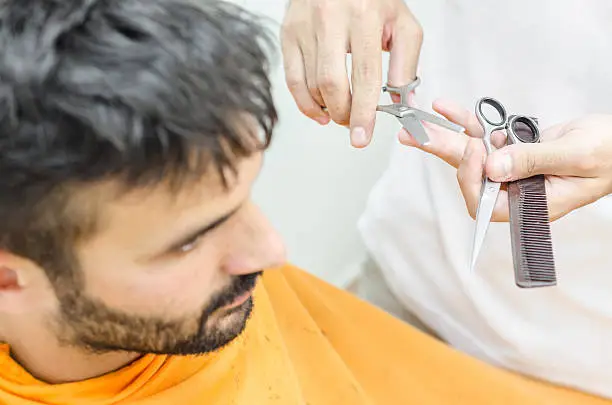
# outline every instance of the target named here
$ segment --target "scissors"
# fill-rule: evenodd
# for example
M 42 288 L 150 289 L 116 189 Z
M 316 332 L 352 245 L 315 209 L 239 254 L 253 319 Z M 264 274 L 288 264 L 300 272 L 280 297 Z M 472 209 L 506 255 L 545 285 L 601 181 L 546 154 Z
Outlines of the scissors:
M 408 96 L 420 83 L 420 79 L 418 76 L 414 81 L 406 85 L 398 87 L 384 86 L 383 92 L 395 93 L 400 95 L 400 103 L 396 103 L 389 105 L 377 105 L 377 111 L 385 112 L 395 116 L 406 130 L 415 138 L 420 145 L 426 145 L 430 143 L 429 136 L 420 121 L 426 121 L 459 133 L 464 132 L 464 128 L 443 118 L 412 107 L 408 105 Z
M 505 129 L 508 143 L 539 142 L 539 132 L 536 118 L 519 115 L 508 116 L 507 112 L 503 105 L 496 99 L 489 97 L 484 97 L 477 101 L 475 111 L 478 120 L 484 130 L 483 139 L 487 155 L 490 155 L 494 150 L 491 141 L 492 132 Z M 476 215 L 476 228 L 474 237 L 471 261 L 471 268 L 473 269 L 483 244 L 492 216 L 494 209 L 501 187 L 501 183 L 492 181 L 485 174 Z M 492 106 L 498 113 L 498 118 L 494 119 L 484 113 L 482 109 L 484 105 Z M 520 123 L 522 127 L 520 131 L 517 129 Z

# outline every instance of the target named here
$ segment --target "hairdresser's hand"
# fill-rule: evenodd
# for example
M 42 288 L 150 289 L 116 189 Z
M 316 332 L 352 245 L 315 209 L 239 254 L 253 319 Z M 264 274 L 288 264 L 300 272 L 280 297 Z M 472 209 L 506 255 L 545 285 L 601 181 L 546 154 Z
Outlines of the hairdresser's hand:
M 434 103 L 433 108 L 448 119 L 466 128 L 467 136 L 427 125 L 431 140 L 431 145 L 422 147 L 405 131 L 400 132 L 400 143 L 420 148 L 439 157 L 456 168 L 458 181 L 470 215 L 475 218 L 480 193 L 483 171 L 493 180 L 506 182 L 539 174 L 546 174 L 546 189 L 551 220 L 555 220 L 612 192 L 612 115 L 593 115 L 541 130 L 541 144 L 518 144 L 505 146 L 505 136 L 500 132 L 493 137 L 493 143 L 500 148 L 488 157 L 481 139 L 483 131 L 475 115 L 471 112 L 451 102 L 440 100 Z M 502 189 L 498 198 L 492 221 L 508 221 L 508 193 Z
M 390 51 L 388 79 L 390 85 L 397 86 L 408 84 L 414 80 L 422 42 L 422 29 L 402 0 L 291 0 L 285 16 L 281 36 L 286 82 L 300 110 L 309 117 L 325 125 L 331 119 L 342 126 L 351 125 L 351 143 L 358 148 L 369 144 L 375 121 L 376 109 L 382 86 L 382 51 Z M 352 53 L 352 96 L 346 68 L 346 52 Z M 326 113 L 322 107 L 328 108 Z

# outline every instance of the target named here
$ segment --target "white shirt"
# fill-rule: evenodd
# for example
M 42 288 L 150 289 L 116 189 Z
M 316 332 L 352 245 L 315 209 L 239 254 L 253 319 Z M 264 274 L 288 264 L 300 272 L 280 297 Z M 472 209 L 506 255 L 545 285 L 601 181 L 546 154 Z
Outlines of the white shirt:
M 388 168 L 374 188 L 359 224 L 360 231 L 371 254 L 378 262 L 389 285 L 400 301 L 453 346 L 490 363 L 536 377 L 612 398 L 612 198 L 607 197 L 551 224 L 558 279 L 558 287 L 526 290 L 515 286 L 508 223 L 492 223 L 475 272 L 471 273 L 468 267 L 474 224 L 468 214 L 456 180 L 456 170 L 437 158 L 415 149 L 398 145 L 394 148 Z M 420 107 L 431 112 L 431 102 L 439 96 L 451 97 L 473 111 L 475 101 L 482 96 L 492 96 L 503 102 L 509 112 L 535 115 L 544 127 L 589 113 L 612 112 L 612 2 L 605 0 L 478 1 L 474 0 L 412 0 L 409 5 L 423 26 L 425 34 L 419 73 L 423 81 L 416 94 Z

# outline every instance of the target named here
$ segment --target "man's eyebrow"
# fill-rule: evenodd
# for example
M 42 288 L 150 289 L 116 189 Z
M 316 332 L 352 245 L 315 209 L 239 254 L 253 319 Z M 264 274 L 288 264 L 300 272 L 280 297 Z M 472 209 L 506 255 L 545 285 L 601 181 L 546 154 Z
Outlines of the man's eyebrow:
M 180 237 L 175 241 L 170 243 L 162 252 L 166 252 L 176 250 L 200 237 L 218 227 L 224 223 L 229 219 L 240 209 L 242 205 L 240 205 L 230 211 L 214 221 L 196 229 L 197 230 L 191 231 L 187 234 Z

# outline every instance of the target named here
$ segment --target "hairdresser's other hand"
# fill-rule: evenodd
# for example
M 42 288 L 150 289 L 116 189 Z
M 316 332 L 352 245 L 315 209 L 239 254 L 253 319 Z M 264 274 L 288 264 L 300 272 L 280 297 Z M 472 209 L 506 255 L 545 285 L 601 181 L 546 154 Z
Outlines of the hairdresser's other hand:
M 483 131 L 474 114 L 450 101 L 439 100 L 433 103 L 433 108 L 448 119 L 464 127 L 468 136 L 445 130 L 431 125 L 426 125 L 432 141 L 429 146 L 419 146 L 407 132 L 402 130 L 399 136 L 403 144 L 419 148 L 439 157 L 456 168 L 458 181 L 470 215 L 475 218 L 484 171 L 492 180 L 505 182 L 541 174 L 546 175 L 546 188 L 550 219 L 555 220 L 574 210 L 594 202 L 602 197 L 612 193 L 612 115 L 591 115 L 542 130 L 540 144 L 518 144 L 505 146 L 505 135 L 496 132 L 492 142 L 499 148 L 488 157 L 481 139 Z M 497 222 L 505 222 L 509 220 L 507 191 L 502 190 L 499 195 L 492 219 Z
M 422 28 L 402 0 L 291 0 L 284 18 L 281 36 L 286 82 L 299 109 L 307 116 L 325 125 L 331 120 L 343 126 L 349 125 L 351 130 L 351 143 L 358 148 L 369 144 L 374 126 L 377 106 L 382 86 L 382 51 L 390 51 L 388 81 L 391 86 L 402 86 L 415 80 L 417 65 L 422 43 Z M 349 84 L 346 60 L 347 51 L 352 53 L 352 96 Z M 326 113 L 322 106 L 328 108 Z

